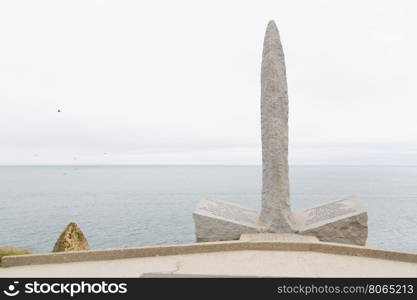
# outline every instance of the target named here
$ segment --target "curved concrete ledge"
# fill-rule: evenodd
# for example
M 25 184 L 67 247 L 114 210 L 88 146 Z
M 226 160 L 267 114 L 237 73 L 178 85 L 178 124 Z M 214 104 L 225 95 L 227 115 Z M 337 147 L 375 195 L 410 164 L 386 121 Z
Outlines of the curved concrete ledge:
M 97 250 L 70 252 L 9 256 L 3 257 L 1 263 L 1 267 L 8 267 L 29 265 L 50 264 L 55 264 L 77 262 L 109 260 L 113 260 L 134 258 L 191 254 L 232 251 L 256 250 L 275 251 L 306 251 L 323 253 L 341 255 L 366 257 L 403 262 L 417 263 L 417 253 L 412 253 L 384 250 L 358 246 L 354 246 L 330 243 L 316 242 L 288 242 L 284 241 L 280 242 L 274 241 L 262 242 L 258 241 L 254 242 L 240 241 L 229 241 L 225 242 L 216 242 L 185 244 L 179 245 L 156 246 Z

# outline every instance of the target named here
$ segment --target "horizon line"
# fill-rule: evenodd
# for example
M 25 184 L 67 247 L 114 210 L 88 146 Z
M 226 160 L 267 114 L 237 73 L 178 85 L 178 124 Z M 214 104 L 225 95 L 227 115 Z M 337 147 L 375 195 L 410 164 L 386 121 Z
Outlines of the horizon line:
M 0 164 L 0 167 L 179 167 L 183 166 L 192 167 L 233 167 L 255 167 L 262 166 L 262 164 Z M 371 167 L 417 167 L 417 164 L 405 165 L 407 164 L 289 164 L 289 166 L 294 166 L 317 167 L 323 166 L 330 167 L 362 167 L 366 166 Z

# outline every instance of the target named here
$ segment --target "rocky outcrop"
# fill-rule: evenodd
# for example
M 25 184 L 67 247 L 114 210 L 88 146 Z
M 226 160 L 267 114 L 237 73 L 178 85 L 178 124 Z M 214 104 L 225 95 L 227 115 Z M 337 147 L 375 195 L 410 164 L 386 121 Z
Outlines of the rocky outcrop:
M 61 234 L 56 242 L 52 252 L 59 252 L 74 251 L 89 250 L 89 246 L 88 242 L 83 233 L 76 223 L 72 222 L 69 223 Z

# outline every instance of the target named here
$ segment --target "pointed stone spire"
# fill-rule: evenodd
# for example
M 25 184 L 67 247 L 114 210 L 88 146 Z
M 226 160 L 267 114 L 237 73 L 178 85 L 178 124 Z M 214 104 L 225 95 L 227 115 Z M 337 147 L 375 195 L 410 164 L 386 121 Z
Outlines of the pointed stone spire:
M 55 244 L 52 252 L 59 252 L 74 251 L 89 250 L 89 246 L 88 242 L 83 233 L 76 223 L 70 222 L 66 227 L 59 237 Z
M 270 21 L 267 27 L 264 39 L 261 74 L 261 121 L 262 143 L 262 163 L 263 167 L 262 184 L 262 207 L 260 217 L 258 223 L 258 231 L 279 232 L 291 232 L 295 231 L 295 222 L 290 208 L 289 195 L 288 156 L 288 95 L 286 75 L 285 60 L 278 30 L 274 21 Z

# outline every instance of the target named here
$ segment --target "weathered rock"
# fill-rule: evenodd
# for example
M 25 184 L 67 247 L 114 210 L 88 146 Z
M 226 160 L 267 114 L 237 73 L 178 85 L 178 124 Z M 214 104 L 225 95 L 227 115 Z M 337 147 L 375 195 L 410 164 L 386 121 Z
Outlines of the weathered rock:
M 217 200 L 209 199 L 203 199 L 199 204 L 196 210 L 193 214 L 195 224 L 196 236 L 198 242 L 218 241 L 229 240 L 236 240 L 240 238 L 241 234 L 246 233 L 252 233 L 257 232 L 256 226 L 258 218 L 258 214 L 256 210 L 249 209 L 233 204 Z
M 358 198 L 351 196 L 342 199 L 302 211 L 294 212 L 298 227 L 298 233 L 305 235 L 312 235 L 317 237 L 320 241 L 360 245 L 365 245 L 368 236 L 367 213 L 361 205 Z
M 258 224 L 260 232 L 273 232 L 286 233 L 295 231 L 295 222 L 290 208 L 289 193 L 288 160 L 288 96 L 286 75 L 285 60 L 278 30 L 274 21 L 270 21 L 267 27 L 264 39 L 261 73 L 261 123 L 262 145 L 262 164 L 263 168 L 262 185 L 262 207 Z
M 89 250 L 89 246 L 87 241 L 83 233 L 76 223 L 70 222 L 66 227 L 57 240 L 53 249 L 53 252 L 77 251 L 85 250 Z

